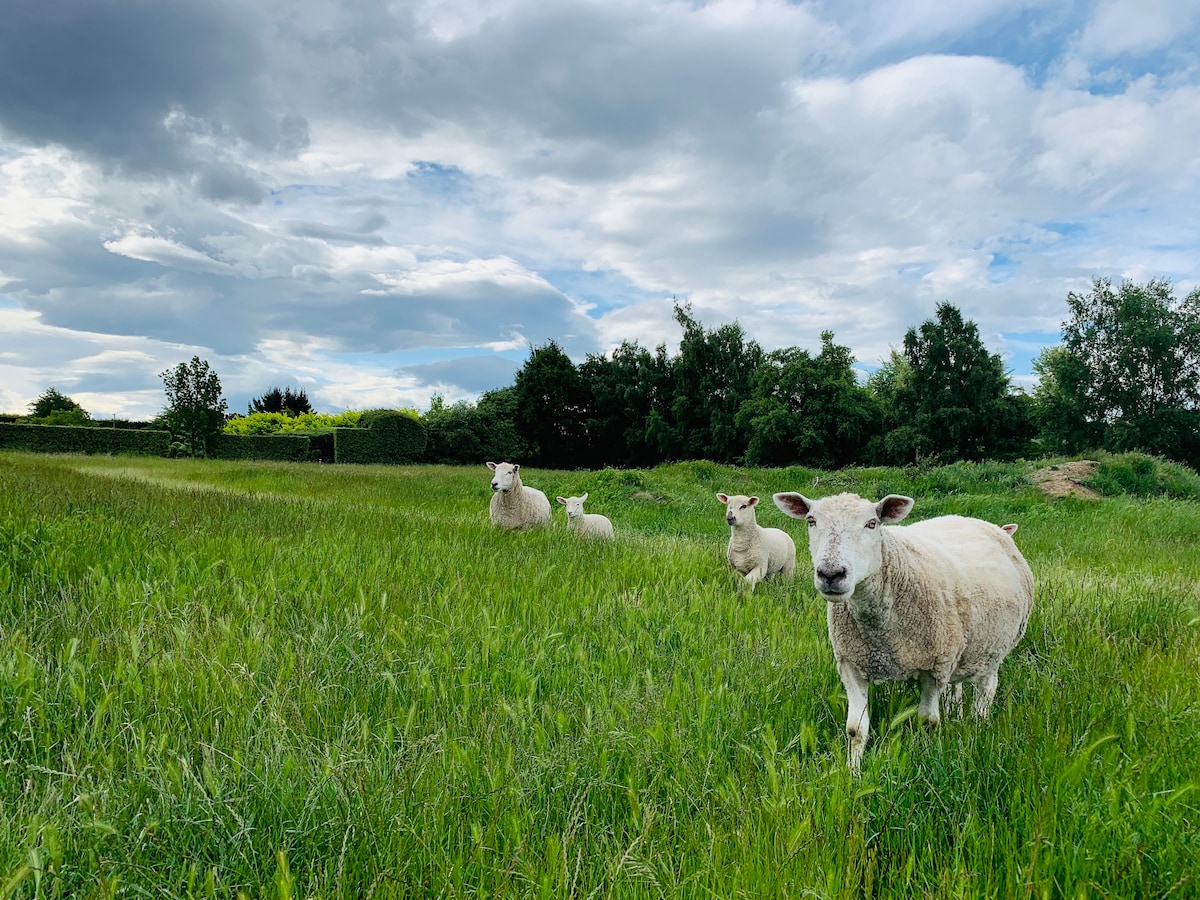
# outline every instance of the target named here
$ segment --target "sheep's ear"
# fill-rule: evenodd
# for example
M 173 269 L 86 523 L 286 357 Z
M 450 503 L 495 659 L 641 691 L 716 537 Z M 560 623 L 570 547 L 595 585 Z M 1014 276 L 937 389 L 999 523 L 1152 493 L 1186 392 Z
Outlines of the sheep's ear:
M 557 496 L 556 499 L 560 504 L 566 504 L 566 500 L 565 498 L 561 496 Z
M 728 497 L 726 494 L 718 492 L 716 495 L 719 501 L 724 504 L 728 504 Z
M 759 501 L 759 497 L 755 496 L 751 496 L 748 500 L 748 505 L 753 506 L 757 505 Z
M 491 461 L 487 461 L 486 465 L 489 469 L 493 471 L 497 468 L 497 464 Z
M 520 468 L 520 464 L 513 464 L 512 466 L 512 470 L 513 474 L 518 472 Z
M 586 501 L 589 495 L 588 492 L 585 491 L 581 498 L 580 497 L 581 501 Z
M 799 519 L 805 519 L 808 515 L 813 503 L 797 492 L 782 492 L 773 494 L 773 499 L 779 509 L 789 516 Z
M 1002 530 L 1011 536 L 1013 534 L 1018 530 L 1018 525 L 1015 523 L 1012 523 L 1001 526 Z
M 911 498 L 899 495 L 888 495 L 876 505 L 877 513 L 881 522 L 885 524 L 894 524 L 903 520 L 910 513 L 915 501 Z

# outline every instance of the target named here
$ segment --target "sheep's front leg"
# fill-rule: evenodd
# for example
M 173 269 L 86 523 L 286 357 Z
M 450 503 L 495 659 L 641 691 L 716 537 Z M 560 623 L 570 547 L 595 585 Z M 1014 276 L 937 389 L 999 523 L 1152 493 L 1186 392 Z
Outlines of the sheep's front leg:
M 762 580 L 765 572 L 764 567 L 760 564 L 746 573 L 744 581 L 744 586 L 747 591 L 752 593 L 757 583 Z
M 919 679 L 921 690 L 921 694 L 918 712 L 919 719 L 927 726 L 931 728 L 937 727 L 940 723 L 939 700 L 941 691 L 943 687 L 930 673 L 921 673 Z
M 839 661 L 838 666 L 839 674 L 847 694 L 848 705 L 846 729 L 848 741 L 848 764 L 853 773 L 857 775 L 861 769 L 861 762 L 865 745 L 869 735 L 868 695 L 869 681 L 865 674 L 846 661 Z

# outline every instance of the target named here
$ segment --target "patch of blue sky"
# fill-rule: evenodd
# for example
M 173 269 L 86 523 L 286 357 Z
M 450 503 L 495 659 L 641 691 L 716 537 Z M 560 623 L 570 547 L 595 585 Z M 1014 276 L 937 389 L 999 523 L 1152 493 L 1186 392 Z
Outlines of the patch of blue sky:
M 1076 222 L 1042 222 L 1039 226 L 1048 231 L 1056 233 L 1065 237 L 1081 237 L 1086 235 L 1089 231 L 1089 226 L 1085 224 Z
M 990 284 L 997 285 L 1004 284 L 1015 278 L 1021 267 L 1020 263 L 1004 253 L 993 253 L 988 266 L 988 279 Z
M 1061 332 L 1055 331 L 1006 332 L 1003 336 L 1004 345 L 1002 351 L 998 348 L 988 348 L 993 352 L 1003 352 L 1005 370 L 1017 377 L 1034 376 L 1033 362 L 1046 348 L 1061 344 L 1062 337 Z
M 405 177 L 407 182 L 415 187 L 423 193 L 441 196 L 456 196 L 470 191 L 473 186 L 473 178 L 457 166 L 447 166 L 431 161 L 415 160 Z
M 1082 20 L 1062 16 L 1056 7 L 1047 10 L 1025 9 L 1008 16 L 1002 14 L 966 33 L 953 36 L 936 49 L 940 52 L 957 55 L 983 56 L 1004 61 L 1024 70 L 1034 84 L 1040 84 L 1054 68 L 1070 35 L 1082 26 Z
M 16 301 L 4 294 L 0 293 L 0 307 L 7 308 L 16 309 L 20 308 L 20 304 Z
M 592 306 L 591 314 L 601 314 L 610 310 L 649 300 L 661 298 L 661 294 L 646 291 L 635 286 L 626 276 L 611 270 L 588 271 L 581 269 L 557 269 L 543 270 L 539 269 L 538 274 L 551 285 L 569 297 Z

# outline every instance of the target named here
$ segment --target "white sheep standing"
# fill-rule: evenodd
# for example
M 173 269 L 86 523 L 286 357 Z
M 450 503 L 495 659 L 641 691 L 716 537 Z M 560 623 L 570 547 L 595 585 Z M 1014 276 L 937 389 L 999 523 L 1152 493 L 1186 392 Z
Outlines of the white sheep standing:
M 794 574 L 796 552 L 794 540 L 782 529 L 761 527 L 757 524 L 755 508 L 759 501 L 757 496 L 716 494 L 717 498 L 726 506 L 726 520 L 732 529 L 726 557 L 732 567 L 745 577 L 745 585 L 751 593 L 758 582 L 779 573 L 788 579 Z
M 827 601 L 828 629 L 838 671 L 848 696 L 847 730 L 850 768 L 858 773 L 869 732 L 868 691 L 870 682 L 916 679 L 920 685 L 919 718 L 932 728 L 940 722 L 939 698 L 943 689 L 952 685 L 950 700 L 960 699 L 962 682 L 973 684 L 973 715 L 986 718 L 996 690 L 999 665 L 1023 636 L 1033 601 L 1034 582 L 1030 568 L 1006 528 L 974 518 L 949 515 L 898 528 L 882 528 L 903 521 L 915 504 L 911 498 L 891 494 L 877 503 L 849 493 L 812 501 L 797 493 L 777 493 L 774 501 L 787 515 L 807 521 L 816 588 Z
M 581 496 L 569 497 L 565 498 L 561 496 L 556 497 L 558 503 L 565 505 L 568 519 L 567 528 L 580 537 L 599 538 L 612 538 L 614 534 L 613 524 L 605 515 L 587 513 L 583 512 L 583 505 L 589 496 L 587 491 Z
M 490 502 L 490 519 L 493 524 L 512 529 L 524 529 L 549 524 L 551 520 L 551 508 L 548 498 L 541 490 L 523 485 L 519 473 L 520 466 L 516 464 L 487 462 L 487 466 L 493 473 L 491 484 L 493 495 Z

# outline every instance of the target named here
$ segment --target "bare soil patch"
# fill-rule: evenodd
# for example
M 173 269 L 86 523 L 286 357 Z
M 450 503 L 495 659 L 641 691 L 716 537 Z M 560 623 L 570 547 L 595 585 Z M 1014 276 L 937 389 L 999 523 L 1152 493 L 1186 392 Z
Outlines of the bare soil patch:
M 1093 475 L 1099 463 L 1092 460 L 1077 460 L 1047 467 L 1034 472 L 1030 477 L 1031 482 L 1040 488 L 1043 492 L 1052 497 L 1062 497 L 1072 494 L 1081 499 L 1099 499 L 1100 495 L 1095 491 L 1081 483 Z

